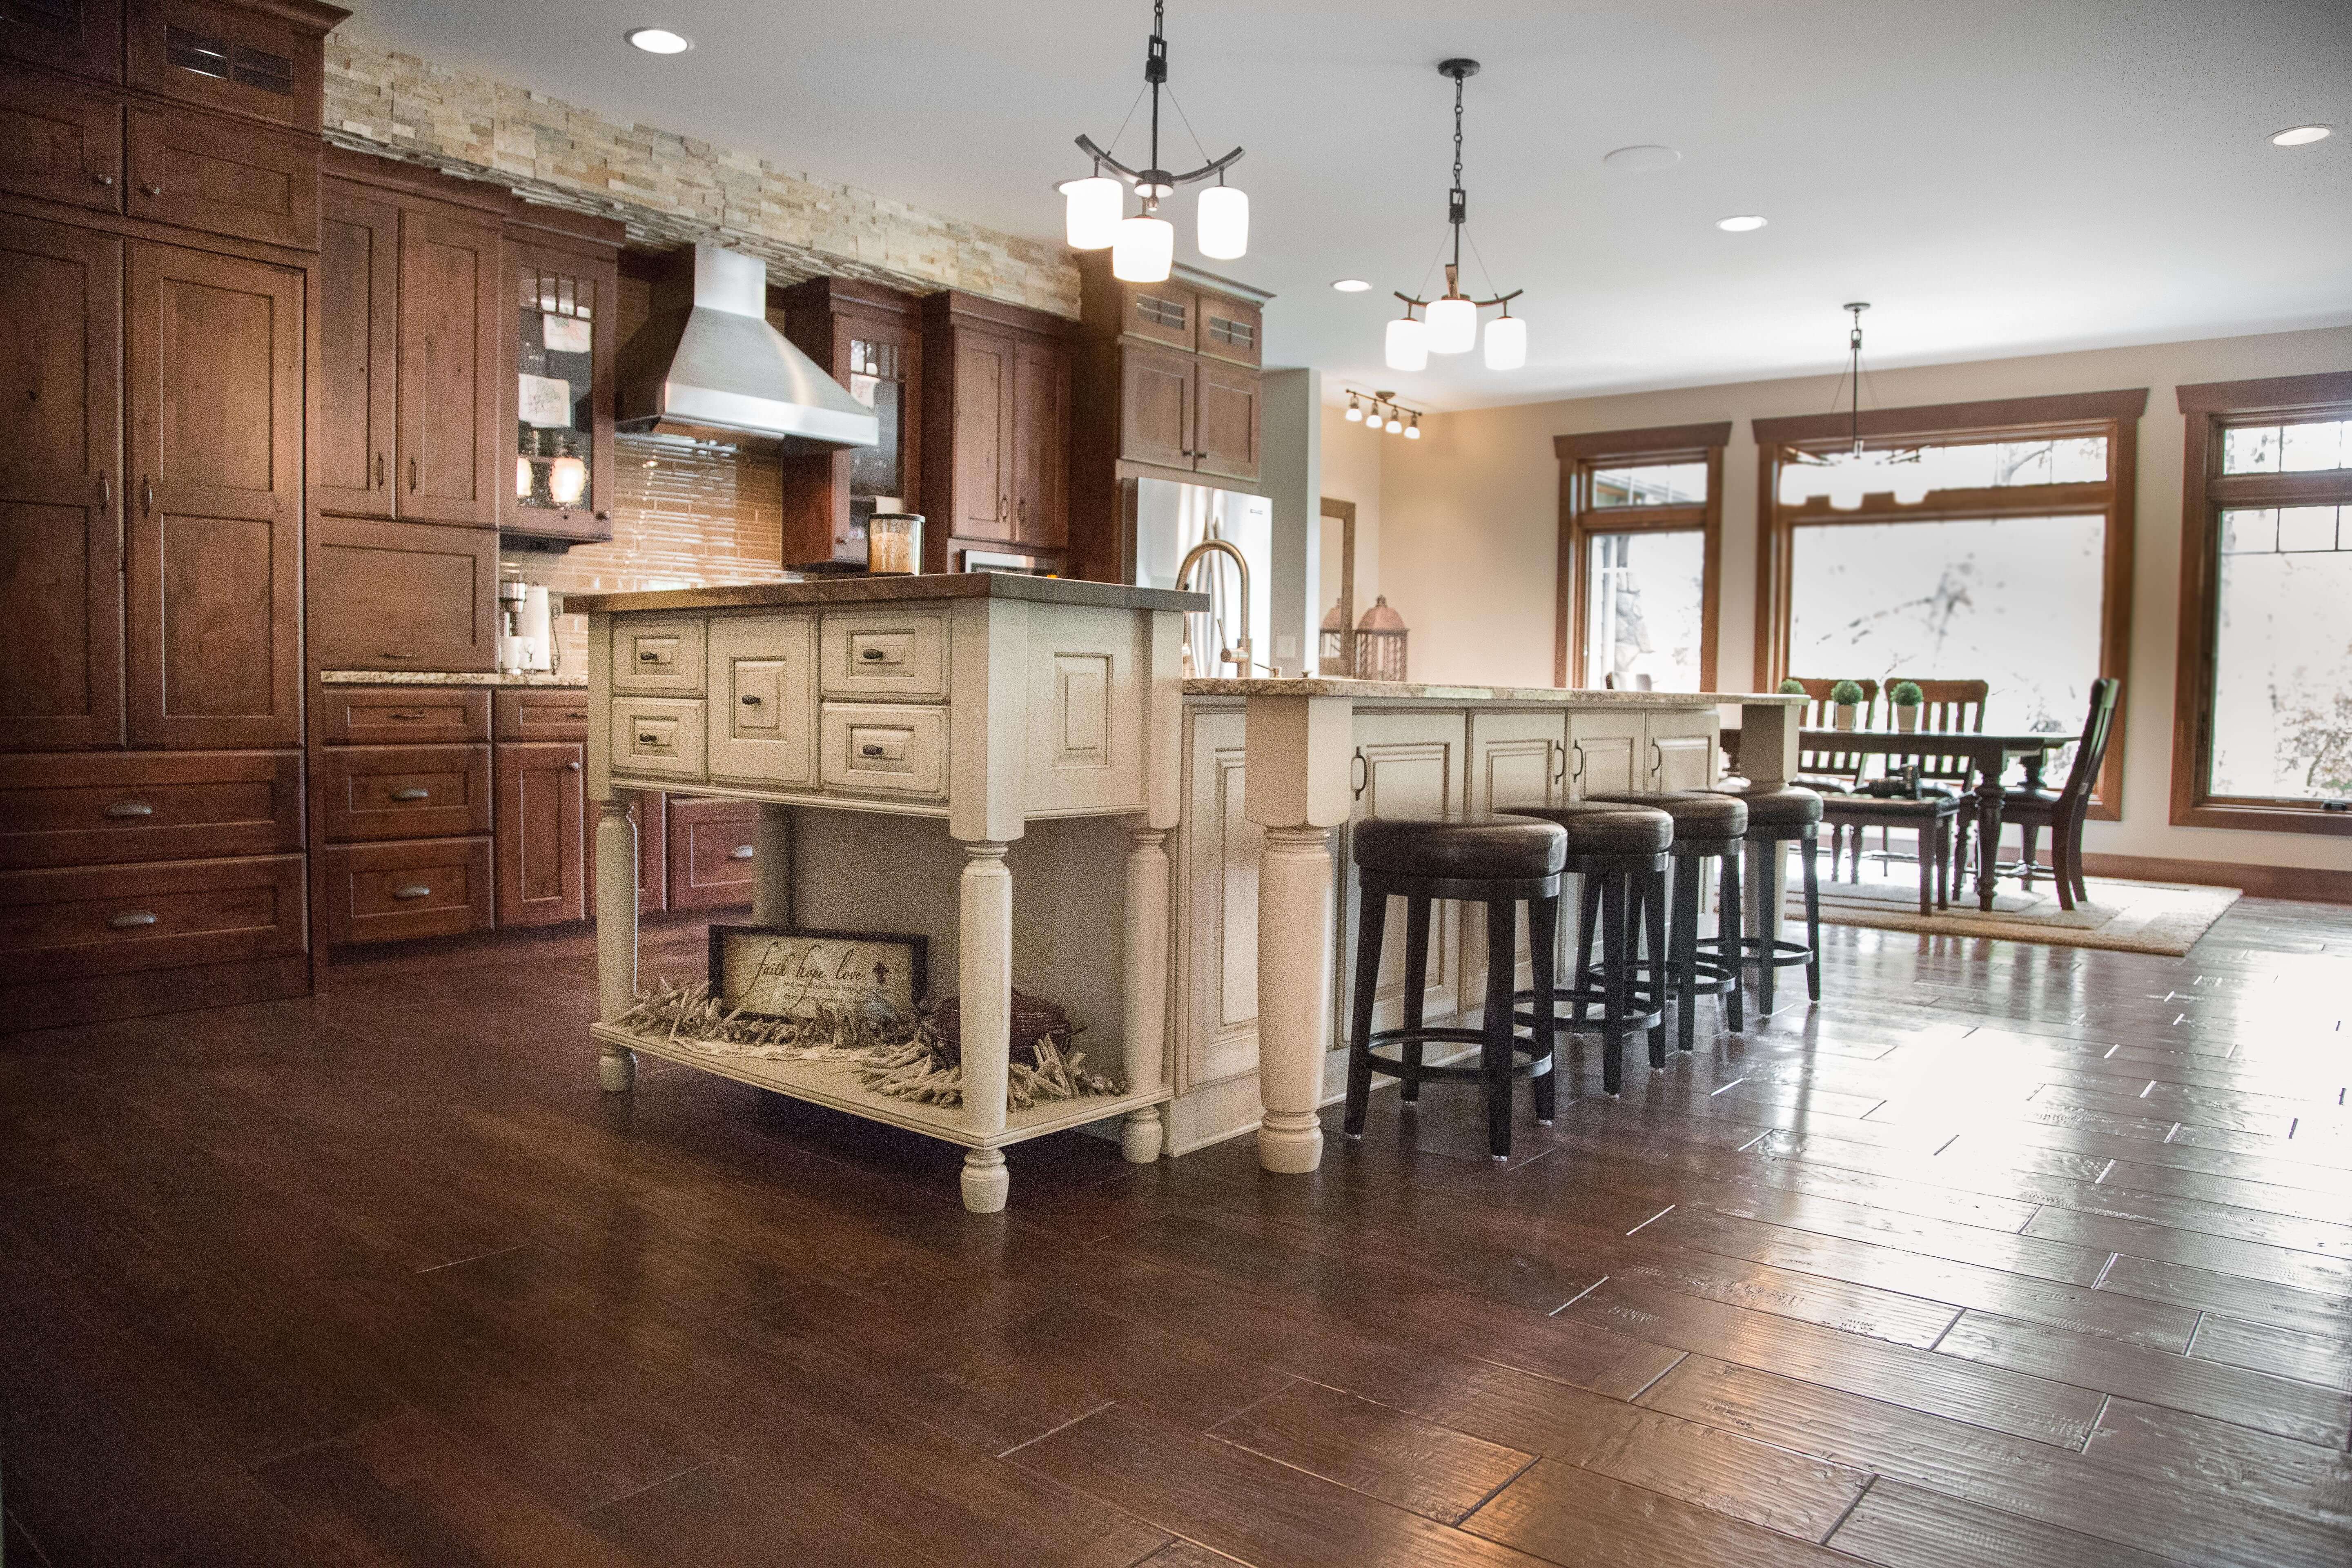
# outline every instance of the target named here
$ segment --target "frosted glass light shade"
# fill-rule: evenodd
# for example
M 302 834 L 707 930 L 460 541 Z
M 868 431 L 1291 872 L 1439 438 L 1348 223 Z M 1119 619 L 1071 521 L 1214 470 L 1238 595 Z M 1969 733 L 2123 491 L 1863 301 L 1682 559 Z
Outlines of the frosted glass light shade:
M 1486 369 L 1496 371 L 1508 371 L 1521 368 L 1527 361 L 1527 330 L 1524 319 L 1506 315 L 1488 321 L 1484 330 L 1484 357 Z
M 1202 190 L 1197 205 L 1198 248 L 1204 257 L 1215 259 L 1236 259 L 1245 256 L 1248 230 L 1248 199 L 1242 190 L 1229 186 L 1214 185 Z
M 559 506 L 577 505 L 585 494 L 588 479 L 586 463 L 575 455 L 556 458 L 550 469 L 550 498 Z
M 1477 307 L 1467 298 L 1449 297 L 1432 301 L 1426 309 L 1429 353 L 1466 353 L 1477 343 Z
M 1066 197 L 1066 237 L 1070 247 L 1087 251 L 1113 246 L 1123 212 L 1123 194 L 1118 181 L 1107 176 L 1096 175 L 1066 182 L 1060 188 Z
M 1406 439 L 1419 439 L 1422 434 L 1419 427 L 1416 416 L 1412 422 L 1407 425 L 1402 433 Z
M 1123 281 L 1145 283 L 1164 282 L 1171 275 L 1173 249 L 1173 226 L 1167 221 L 1157 217 L 1140 216 L 1123 219 L 1118 225 L 1112 248 L 1112 275 Z
M 1363 410 L 1352 402 L 1346 410 L 1345 417 L 1349 422 L 1361 422 L 1364 417 Z
M 1402 422 L 1392 414 L 1385 422 L 1384 430 L 1390 434 L 1400 434 L 1403 428 Z
M 532 465 L 528 456 L 519 456 L 517 459 L 516 477 L 516 495 L 519 500 L 528 500 L 533 488 L 534 479 Z
M 1400 318 L 1390 321 L 1386 328 L 1385 362 L 1389 368 L 1404 372 L 1417 372 L 1426 368 L 1429 352 L 1427 330 L 1422 321 L 1409 318 Z

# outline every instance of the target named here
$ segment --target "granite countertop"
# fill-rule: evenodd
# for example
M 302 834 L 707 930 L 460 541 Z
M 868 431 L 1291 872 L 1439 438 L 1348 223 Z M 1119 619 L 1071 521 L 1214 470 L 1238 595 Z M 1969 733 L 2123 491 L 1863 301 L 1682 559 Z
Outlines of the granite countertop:
M 1384 681 L 1335 678 L 1278 678 L 1220 679 L 1200 678 L 1186 679 L 1183 689 L 1187 696 L 1233 696 L 1343 697 L 1360 700 L 1489 701 L 1642 709 L 1715 707 L 1726 704 L 1797 706 L 1811 700 L 1806 696 L 1738 692 L 1689 692 L 1563 689 Z
M 322 685 L 376 685 L 477 688 L 586 689 L 588 682 L 585 671 L 456 672 L 436 671 L 341 669 L 321 671 L 318 678 Z
M 972 573 L 908 576 L 842 577 L 649 591 L 592 594 L 566 593 L 564 612 L 677 611 L 931 601 L 990 597 L 1119 608 L 1203 612 L 1212 606 L 1207 595 L 1089 581 L 1011 574 Z

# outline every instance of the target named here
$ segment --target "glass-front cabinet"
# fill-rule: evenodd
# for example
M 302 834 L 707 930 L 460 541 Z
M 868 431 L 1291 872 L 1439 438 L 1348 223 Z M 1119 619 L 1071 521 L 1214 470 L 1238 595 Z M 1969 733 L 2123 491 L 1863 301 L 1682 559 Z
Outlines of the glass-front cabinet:
M 506 428 L 512 440 L 510 489 L 502 493 L 500 531 L 569 543 L 611 539 L 614 364 L 617 271 L 614 260 L 549 245 L 509 243 L 510 376 Z
M 841 278 L 823 278 L 782 291 L 785 335 L 877 416 L 880 433 L 877 447 L 783 458 L 783 559 L 786 564 L 822 570 L 863 570 L 869 562 L 868 520 L 876 513 L 916 510 L 921 345 L 918 300 L 885 286 Z

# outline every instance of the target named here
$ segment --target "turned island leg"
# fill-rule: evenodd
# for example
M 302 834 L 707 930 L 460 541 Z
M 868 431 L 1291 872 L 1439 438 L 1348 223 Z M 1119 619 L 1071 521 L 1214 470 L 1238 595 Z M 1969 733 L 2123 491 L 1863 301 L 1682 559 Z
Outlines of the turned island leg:
M 1153 1092 L 1162 1085 L 1168 988 L 1169 889 L 1170 868 L 1163 828 L 1131 828 L 1126 872 L 1123 1046 L 1125 1076 L 1129 1093 Z M 1154 1104 L 1129 1112 L 1121 1129 L 1122 1154 L 1129 1163 L 1150 1163 L 1160 1159 L 1165 1139 L 1161 1108 Z
M 964 1109 L 970 1131 L 983 1137 L 1002 1132 L 1005 1127 L 1009 1075 L 1012 952 L 1012 889 L 1003 841 L 970 841 L 964 845 L 968 859 L 961 877 L 958 980 Z M 961 1181 L 965 1208 L 973 1213 L 995 1213 L 1006 1206 L 1010 1177 L 1001 1149 L 974 1148 L 966 1155 Z
M 637 980 L 636 964 L 638 865 L 636 828 L 628 813 L 635 798 L 634 792 L 619 791 L 600 802 L 594 841 L 596 930 L 600 1021 L 610 1024 L 621 1017 L 634 1004 Z M 599 1080 L 604 1090 L 619 1093 L 634 1087 L 635 1054 L 622 1047 L 604 1043 L 600 1050 Z
M 1258 915 L 1260 1086 L 1264 1112 L 1258 1139 L 1262 1167 L 1272 1172 L 1300 1174 L 1318 1167 L 1323 1141 L 1318 1114 L 1326 1043 L 1328 1037 L 1331 973 L 1332 872 L 1327 827 L 1269 827 L 1259 865 Z

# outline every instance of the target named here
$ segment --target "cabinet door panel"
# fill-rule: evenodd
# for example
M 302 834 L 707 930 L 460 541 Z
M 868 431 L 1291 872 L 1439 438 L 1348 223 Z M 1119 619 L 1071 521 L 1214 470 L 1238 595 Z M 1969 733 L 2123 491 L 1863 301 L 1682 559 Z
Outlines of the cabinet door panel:
M 497 423 L 503 447 L 493 475 L 514 471 L 518 461 L 530 461 L 533 471 L 530 499 L 517 495 L 518 484 L 497 484 L 501 529 L 541 538 L 599 542 L 612 539 L 615 310 L 619 272 L 610 254 L 593 258 L 561 247 L 508 243 L 498 380 L 500 405 Z M 573 423 L 569 426 L 526 426 L 520 420 L 519 376 L 527 374 L 568 383 Z M 585 489 L 569 504 L 556 502 L 554 461 L 562 456 L 583 458 L 587 469 Z M 567 347 L 566 331 L 586 333 L 585 353 Z
M 1014 537 L 1020 543 L 1057 548 L 1066 543 L 1066 479 L 1067 475 L 1070 363 L 1067 353 L 1059 344 L 1024 342 L 1016 347 L 1013 428 L 1013 452 Z
M 1191 428 L 1194 384 L 1199 363 L 1190 354 L 1134 343 L 1121 344 L 1120 458 L 1126 460 L 1189 469 L 1192 467 Z
M 672 910 L 715 908 L 748 904 L 751 899 L 758 805 L 754 803 L 713 799 L 691 800 L 674 797 L 668 801 L 668 907 Z
M 1572 799 L 1593 793 L 1649 789 L 1649 761 L 1643 714 L 1637 711 L 1603 710 L 1572 712 L 1568 717 L 1569 764 L 1568 786 Z
M 396 510 L 401 517 L 488 527 L 498 521 L 493 475 L 497 448 L 499 302 L 502 300 L 497 229 L 444 211 L 411 207 L 402 212 L 400 251 Z
M 1195 338 L 1199 297 L 1187 287 L 1170 281 L 1158 284 L 1125 286 L 1126 312 L 1122 326 L 1123 332 L 1181 351 L 1192 352 L 1196 346 Z
M 121 59 L 121 6 L 118 0 L 40 0 L 31 5 L 14 0 L 0 6 L 0 56 L 34 62 L 79 76 L 111 82 L 120 80 Z
M 1441 815 L 1460 810 L 1466 783 L 1465 715 L 1455 711 L 1436 713 L 1360 712 L 1353 722 L 1357 753 L 1364 760 L 1356 771 L 1363 787 L 1354 802 L 1350 822 L 1378 816 Z M 1457 904 L 1445 900 L 1433 907 L 1424 994 L 1424 1020 L 1433 1023 L 1458 1011 L 1456 984 L 1460 953 Z M 1393 1027 L 1401 1019 L 1403 994 L 1406 909 L 1402 899 L 1391 899 L 1376 1001 L 1375 1027 Z M 1349 1006 L 1360 897 L 1351 864 L 1343 863 L 1341 963 L 1337 971 L 1342 1009 Z
M 1518 807 L 1552 805 L 1566 797 L 1565 720 L 1559 710 L 1498 711 L 1470 710 L 1468 809 L 1481 813 L 1507 812 Z M 1464 966 L 1460 994 L 1465 999 L 1483 999 L 1486 978 L 1486 910 L 1482 905 L 1462 906 L 1461 948 Z M 1531 952 L 1524 904 L 1517 921 L 1515 991 L 1532 985 Z
M 128 114 L 129 174 L 128 209 L 132 216 L 256 241 L 308 248 L 315 245 L 318 233 L 318 141 L 201 117 L 136 108 Z
M 1240 711 L 1202 712 L 1192 720 L 1187 808 L 1179 845 L 1186 873 L 1181 881 L 1181 1008 L 1174 1080 L 1179 1093 L 1255 1071 L 1258 1066 L 1257 913 L 1258 863 L 1265 830 L 1247 818 L 1244 809 L 1245 752 L 1244 718 Z
M 493 668 L 497 535 L 488 530 L 321 516 L 314 519 L 310 533 L 310 639 L 313 659 L 323 668 L 485 671 Z
M 107 212 L 121 210 L 122 108 L 117 96 L 93 92 L 26 71 L 0 67 L 0 189 Z
M 498 877 L 495 919 L 499 927 L 539 925 L 580 920 L 585 912 L 583 840 L 583 747 L 576 743 L 500 744 L 496 750 L 497 826 L 494 837 Z
M 319 363 L 307 442 L 311 501 L 323 509 L 353 515 L 388 517 L 394 515 L 391 468 L 394 441 L 397 392 L 398 209 L 349 186 L 331 181 L 326 186 L 320 231 Z
M 1260 472 L 1260 377 L 1258 372 L 1202 359 L 1196 367 L 1196 415 L 1193 426 L 1194 468 L 1202 474 L 1255 480 Z
M 709 727 L 709 772 L 714 776 L 786 785 L 812 785 L 815 783 L 814 700 L 817 678 L 814 654 L 814 621 L 810 618 L 719 618 L 712 620 L 708 633 L 709 693 L 716 707 Z
M 1262 315 L 1258 307 L 1210 295 L 1201 296 L 1201 318 L 1198 350 L 1202 355 L 1255 368 L 1261 363 Z
M 167 97 L 293 126 L 316 128 L 321 120 L 322 32 L 299 26 L 267 6 L 223 4 L 216 0 L 125 0 L 125 76 L 133 84 Z
M 1644 760 L 1651 779 L 1645 787 L 1656 790 L 1698 790 L 1711 787 L 1716 781 L 1718 717 L 1714 709 L 1675 712 L 1653 712 L 1644 716 L 1648 752 Z
M 112 237 L 0 216 L 0 405 L 13 410 L 8 439 L 0 440 L 0 625 L 11 629 L 0 641 L 0 745 L 11 749 L 75 749 L 119 745 L 122 740 L 121 500 L 119 353 L 121 340 L 121 242 Z
M 956 535 L 987 539 L 1011 539 L 1013 531 L 1010 493 L 1015 373 L 1015 345 L 1012 338 L 959 329 L 955 338 L 953 447 L 955 510 L 951 530 Z
M 299 739 L 299 680 L 297 664 L 302 317 L 301 274 L 267 265 L 144 242 L 131 247 L 127 408 L 134 483 L 126 547 L 129 731 L 133 743 L 195 748 L 293 744 Z

